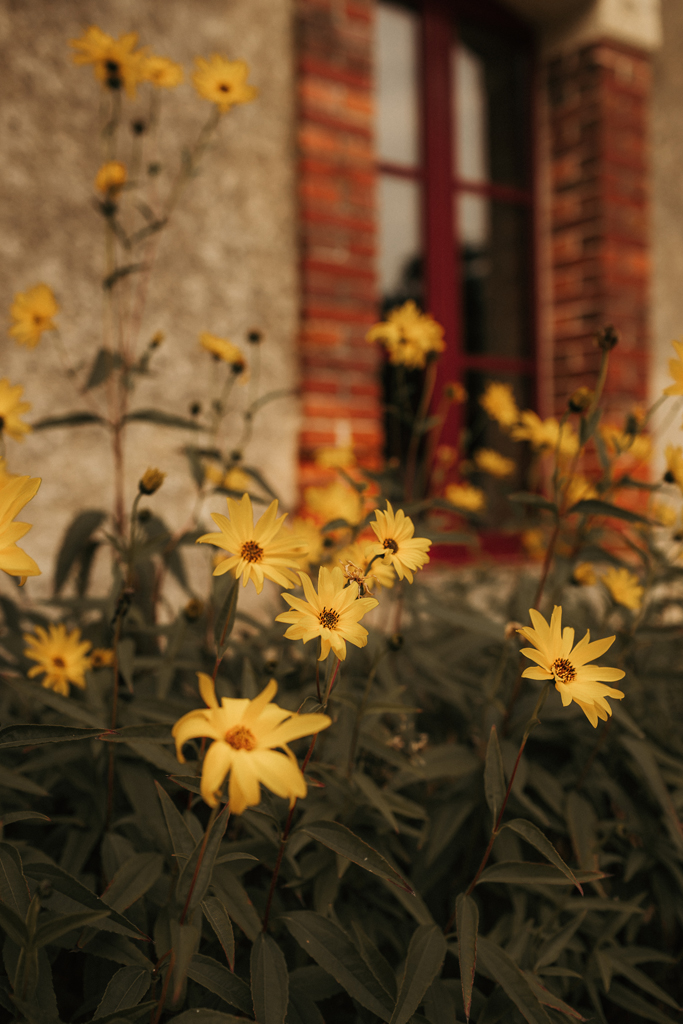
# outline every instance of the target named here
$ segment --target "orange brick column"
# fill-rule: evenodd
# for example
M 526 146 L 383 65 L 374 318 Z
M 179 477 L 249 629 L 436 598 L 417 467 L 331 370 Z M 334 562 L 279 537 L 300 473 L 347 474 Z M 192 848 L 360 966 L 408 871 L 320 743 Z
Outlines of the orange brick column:
M 298 173 L 302 300 L 300 358 L 304 423 L 301 436 L 301 484 L 311 483 L 320 476 L 312 461 L 317 447 L 353 441 L 359 459 L 367 465 L 376 464 L 381 454 L 383 436 L 377 352 L 363 340 L 368 327 L 377 320 L 377 297 L 374 266 L 376 239 L 372 90 L 373 0 L 298 0 L 296 10 L 298 77 Z
M 607 40 L 551 61 L 548 78 L 551 138 L 554 317 L 554 392 L 556 413 L 564 412 L 567 398 L 577 386 L 594 384 L 600 354 L 594 343 L 596 331 L 611 322 L 622 339 L 612 359 L 606 389 L 610 407 L 618 412 L 646 399 L 649 288 L 647 127 L 651 61 L 645 53 Z

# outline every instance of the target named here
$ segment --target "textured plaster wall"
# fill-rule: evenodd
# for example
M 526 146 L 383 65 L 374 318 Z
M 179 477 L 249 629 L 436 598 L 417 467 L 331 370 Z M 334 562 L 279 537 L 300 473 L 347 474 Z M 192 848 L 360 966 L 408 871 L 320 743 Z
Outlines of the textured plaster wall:
M 261 390 L 296 387 L 294 343 L 297 317 L 296 247 L 294 209 L 291 0 L 39 0 L 7 0 L 0 8 L 0 195 L 0 310 L 7 310 L 13 294 L 43 280 L 55 290 L 62 309 L 58 317 L 65 345 L 77 365 L 89 363 L 102 338 L 103 222 L 93 209 L 93 179 L 104 153 L 99 130 L 103 92 L 90 67 L 75 67 L 67 41 L 94 23 L 114 36 L 132 29 L 156 52 L 181 62 L 187 71 L 184 85 L 162 97 L 161 158 L 165 173 L 177 170 L 180 147 L 192 141 L 211 107 L 196 95 L 190 81 L 193 56 L 217 52 L 247 59 L 260 99 L 225 116 L 197 177 L 187 190 L 162 241 L 142 336 L 163 329 L 167 338 L 154 360 L 154 376 L 143 383 L 132 407 L 156 406 L 185 415 L 195 398 L 207 405 L 216 391 L 216 364 L 198 349 L 197 336 L 203 329 L 235 340 L 246 350 L 245 333 L 251 326 L 263 329 Z M 112 507 L 111 458 L 106 435 L 99 428 L 81 427 L 32 434 L 21 444 L 8 440 L 8 464 L 11 471 L 43 476 L 43 485 L 24 517 L 35 525 L 23 545 L 37 559 L 46 575 L 27 584 L 34 594 L 44 593 L 50 582 L 51 558 L 73 513 L 81 507 Z M 149 464 L 168 471 L 167 483 L 150 504 L 176 527 L 186 521 L 194 497 L 180 447 L 193 436 L 138 424 L 129 430 L 127 461 L 128 500 L 132 499 L 137 479 Z M 56 340 L 49 335 L 32 351 L 20 348 L 3 332 L 0 338 L 0 375 L 24 385 L 33 420 L 86 406 L 65 377 Z M 258 422 L 247 460 L 260 467 L 289 504 L 294 498 L 298 406 L 292 397 L 269 405 Z M 124 122 L 146 111 L 149 92 L 142 103 L 126 104 Z M 206 512 L 225 509 L 223 496 L 208 499 Z M 126 160 L 131 137 L 126 126 L 119 155 Z M 234 389 L 242 401 L 248 389 Z M 169 186 L 162 174 L 160 194 Z
M 651 140 L 652 182 L 652 351 L 650 375 L 651 396 L 654 401 L 671 381 L 668 371 L 668 359 L 675 354 L 670 342 L 683 336 L 683 64 L 680 57 L 683 40 L 683 4 L 678 0 L 662 0 L 663 46 L 653 57 L 652 135 Z M 659 421 L 660 429 L 660 454 L 665 442 L 681 443 L 681 417 L 680 400 L 669 400 Z

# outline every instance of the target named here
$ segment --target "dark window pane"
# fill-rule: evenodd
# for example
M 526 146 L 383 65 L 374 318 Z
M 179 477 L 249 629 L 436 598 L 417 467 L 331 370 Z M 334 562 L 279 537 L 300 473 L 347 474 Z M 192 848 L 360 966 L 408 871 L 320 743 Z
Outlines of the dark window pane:
M 416 168 L 419 162 L 418 92 L 419 19 L 415 12 L 394 4 L 380 3 L 377 8 L 375 32 L 375 69 L 377 116 L 377 149 L 379 160 Z
M 460 177 L 475 181 L 490 180 L 495 183 L 527 188 L 529 175 L 529 118 L 530 70 L 528 54 L 503 37 L 463 24 L 459 28 L 453 63 L 453 76 L 455 129 L 453 135 L 457 145 L 456 166 Z
M 526 358 L 533 354 L 530 309 L 530 257 L 531 247 L 529 213 L 526 208 L 492 201 L 485 197 L 460 191 L 457 204 L 458 221 L 456 234 L 460 241 L 464 346 L 466 353 Z
M 379 279 L 383 310 L 398 305 L 411 298 L 422 304 L 421 186 L 420 182 L 386 174 L 379 177 Z

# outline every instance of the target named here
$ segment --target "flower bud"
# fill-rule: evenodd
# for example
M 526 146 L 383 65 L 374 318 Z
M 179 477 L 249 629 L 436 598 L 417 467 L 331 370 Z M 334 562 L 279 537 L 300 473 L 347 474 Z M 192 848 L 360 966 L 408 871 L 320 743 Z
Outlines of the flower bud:
M 466 401 L 468 396 L 467 392 L 460 382 L 456 381 L 449 381 L 444 386 L 443 393 L 445 398 L 452 403 L 462 403 Z
M 257 329 L 251 329 L 247 334 L 247 339 L 250 343 L 254 344 L 258 344 L 262 339 L 263 335 L 261 331 Z
M 163 331 L 157 331 L 150 340 L 149 345 L 150 349 L 155 349 L 159 347 L 165 339 L 165 335 Z
M 145 495 L 150 495 L 156 492 L 163 484 L 166 474 L 155 468 L 149 468 L 143 475 L 139 482 L 139 493 Z
M 96 648 L 92 650 L 90 657 L 90 668 L 97 669 L 107 667 L 113 665 L 114 659 L 114 653 L 112 649 Z
M 605 326 L 602 330 L 597 333 L 596 340 L 597 346 L 602 350 L 607 352 L 613 349 L 619 343 L 619 336 L 613 325 L 610 324 Z
M 592 390 L 584 386 L 575 390 L 573 394 L 569 397 L 568 405 L 570 412 L 579 413 L 586 411 L 593 400 L 594 394 Z
M 200 618 L 204 611 L 204 604 L 200 599 L 192 598 L 186 605 L 183 611 L 184 616 L 188 622 L 193 622 Z

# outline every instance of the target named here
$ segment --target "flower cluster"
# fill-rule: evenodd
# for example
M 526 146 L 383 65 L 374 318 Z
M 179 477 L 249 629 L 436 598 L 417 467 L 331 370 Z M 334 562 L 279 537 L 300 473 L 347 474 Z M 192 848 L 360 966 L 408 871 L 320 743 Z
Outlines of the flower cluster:
M 402 306 L 391 311 L 385 321 L 375 324 L 367 333 L 366 338 L 369 343 L 380 342 L 386 349 L 390 362 L 394 365 L 403 365 L 410 369 L 423 369 L 430 355 L 440 353 L 445 349 L 444 332 L 440 324 L 428 314 L 421 313 L 414 301 L 409 300 Z

